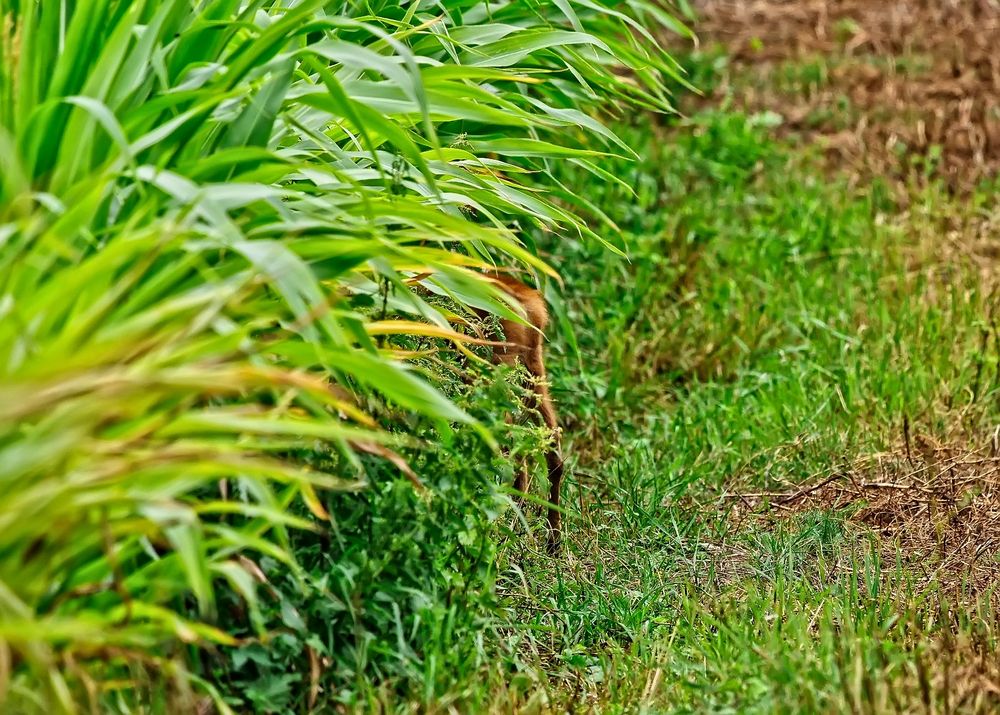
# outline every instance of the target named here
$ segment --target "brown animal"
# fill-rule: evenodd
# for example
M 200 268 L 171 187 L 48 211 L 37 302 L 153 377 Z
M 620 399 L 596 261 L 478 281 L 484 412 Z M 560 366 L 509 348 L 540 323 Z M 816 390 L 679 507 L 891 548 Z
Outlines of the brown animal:
M 503 319 L 501 325 L 504 335 L 492 337 L 507 344 L 494 348 L 493 363 L 515 366 L 520 362 L 526 367 L 531 377 L 530 385 L 533 395 L 527 407 L 538 414 L 545 425 L 553 432 L 553 446 L 545 453 L 550 489 L 548 516 L 548 549 L 553 552 L 559 549 L 561 538 L 561 516 L 559 509 L 563 466 L 560 435 L 556 413 L 548 388 L 543 351 L 543 333 L 548 324 L 548 313 L 543 296 L 539 291 L 508 275 L 493 273 L 491 277 L 501 289 L 517 301 L 524 311 L 525 324 Z M 525 493 L 530 485 L 527 469 L 522 465 L 515 478 L 514 489 Z

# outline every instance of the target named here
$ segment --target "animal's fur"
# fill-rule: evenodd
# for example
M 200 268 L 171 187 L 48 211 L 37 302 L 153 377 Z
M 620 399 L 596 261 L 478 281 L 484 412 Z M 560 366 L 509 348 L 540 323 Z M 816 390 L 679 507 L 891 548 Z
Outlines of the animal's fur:
M 548 324 L 548 312 L 543 296 L 539 291 L 508 275 L 498 273 L 491 276 L 498 286 L 519 303 L 524 312 L 525 324 L 505 319 L 500 321 L 504 336 L 493 336 L 508 345 L 494 348 L 493 362 L 516 366 L 519 362 L 525 366 L 531 377 L 531 388 L 533 396 L 528 408 L 540 415 L 542 421 L 552 432 L 553 445 L 545 455 L 550 486 L 548 521 L 549 530 L 548 541 L 550 550 L 557 550 L 561 537 L 561 516 L 559 510 L 563 465 L 559 427 L 555 409 L 550 396 L 544 362 L 543 346 L 544 332 Z M 525 493 L 530 485 L 527 469 L 522 465 L 515 479 L 514 488 Z

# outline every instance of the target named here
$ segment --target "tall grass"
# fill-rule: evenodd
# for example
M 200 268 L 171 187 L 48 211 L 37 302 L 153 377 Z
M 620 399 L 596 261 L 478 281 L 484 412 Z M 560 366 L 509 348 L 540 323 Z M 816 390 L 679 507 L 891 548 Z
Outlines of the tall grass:
M 94 707 L 135 686 L 139 672 L 189 687 L 177 650 L 182 643 L 232 643 L 226 632 L 181 616 L 191 602 L 210 621 L 222 583 L 254 607 L 258 556 L 298 568 L 288 548 L 288 529 L 316 529 L 327 516 L 317 491 L 364 489 L 357 453 L 378 454 L 418 481 L 392 448 L 408 438 L 377 427 L 386 410 L 419 413 L 447 432 L 460 424 L 486 430 L 407 365 L 407 354 L 381 341 L 384 335 L 415 333 L 459 343 L 469 339 L 451 329 L 465 305 L 517 316 L 478 271 L 500 262 L 554 275 L 524 240 L 533 228 L 605 241 L 605 228 L 587 226 L 571 210 L 587 199 L 551 179 L 551 162 L 571 162 L 601 183 L 617 180 L 600 166 L 603 152 L 628 150 L 595 116 L 622 106 L 670 110 L 663 82 L 678 72 L 646 27 L 686 30 L 654 2 L 416 2 L 64 0 L 44 3 L 0 0 L 0 701 L 23 709 Z M 335 453 L 338 470 L 316 468 L 315 452 Z M 290 514 L 295 502 L 304 503 L 315 519 Z M 445 309 L 429 295 L 447 296 L 455 309 Z

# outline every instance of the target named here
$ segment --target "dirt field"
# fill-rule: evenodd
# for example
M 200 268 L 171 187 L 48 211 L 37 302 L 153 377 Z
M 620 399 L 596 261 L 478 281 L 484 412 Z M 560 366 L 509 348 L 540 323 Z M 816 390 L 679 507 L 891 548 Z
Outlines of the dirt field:
M 783 118 L 782 130 L 822 142 L 831 161 L 839 167 L 850 167 L 860 175 L 913 179 L 934 175 L 943 177 L 953 189 L 964 192 L 983 180 L 995 178 L 1000 165 L 1000 6 L 995 0 L 703 0 L 695 5 L 703 20 L 698 26 L 704 48 L 722 43 L 731 57 L 730 74 L 716 92 L 716 99 L 734 90 L 727 83 L 735 81 L 739 102 L 753 111 L 774 111 Z

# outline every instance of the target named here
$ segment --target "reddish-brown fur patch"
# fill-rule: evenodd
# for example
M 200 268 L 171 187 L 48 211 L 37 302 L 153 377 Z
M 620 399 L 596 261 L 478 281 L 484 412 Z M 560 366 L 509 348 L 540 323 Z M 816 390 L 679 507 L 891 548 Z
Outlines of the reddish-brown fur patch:
M 539 414 L 543 422 L 553 433 L 553 446 L 546 453 L 550 490 L 548 518 L 550 550 L 557 550 L 561 536 L 561 518 L 558 510 L 563 472 L 563 466 L 558 421 L 548 388 L 543 349 L 544 331 L 548 324 L 548 313 L 544 298 L 539 291 L 510 276 L 497 273 L 490 276 L 497 284 L 521 306 L 526 324 L 504 319 L 500 321 L 503 332 L 502 340 L 508 345 L 494 349 L 494 363 L 515 366 L 520 362 L 526 367 L 531 377 L 532 403 L 527 406 Z M 519 471 L 514 484 L 515 489 L 524 492 L 530 485 L 527 471 L 523 466 Z

